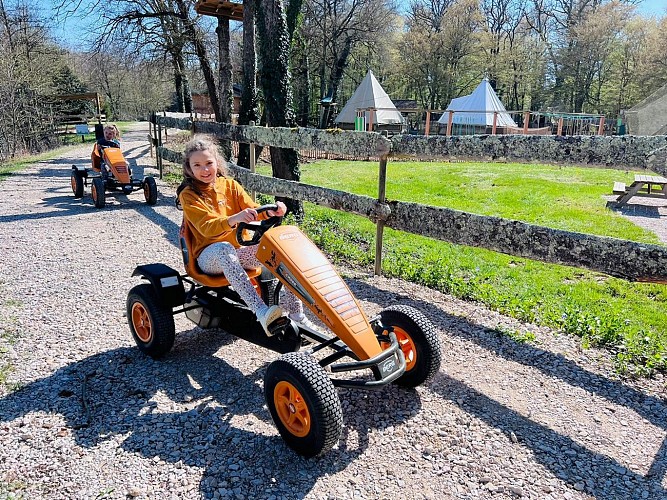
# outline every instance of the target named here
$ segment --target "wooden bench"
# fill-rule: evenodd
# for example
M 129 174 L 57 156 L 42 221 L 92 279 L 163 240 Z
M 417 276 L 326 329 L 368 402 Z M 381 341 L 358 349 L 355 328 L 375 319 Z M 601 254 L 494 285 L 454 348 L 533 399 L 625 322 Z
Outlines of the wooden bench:
M 667 177 L 643 175 L 637 174 L 633 183 L 627 189 L 624 183 L 614 182 L 613 194 L 619 194 L 617 201 L 620 206 L 626 203 L 634 196 L 658 198 L 667 198 Z M 620 189 L 622 186 L 623 190 Z
M 614 182 L 613 190 L 613 194 L 617 194 L 621 195 L 626 193 L 626 184 L 622 182 Z

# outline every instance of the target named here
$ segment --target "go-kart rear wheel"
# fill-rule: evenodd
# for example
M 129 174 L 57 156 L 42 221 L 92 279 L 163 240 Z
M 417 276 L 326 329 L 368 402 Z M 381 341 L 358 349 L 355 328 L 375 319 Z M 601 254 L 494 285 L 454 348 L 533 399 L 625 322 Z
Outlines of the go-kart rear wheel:
M 303 353 L 291 352 L 283 355 L 268 366 L 264 379 L 264 388 L 265 398 L 276 427 L 288 446 L 302 456 L 309 457 L 323 454 L 333 447 L 339 440 L 343 421 L 341 404 L 335 388 L 324 370 L 312 356 Z
M 126 305 L 128 323 L 134 339 L 139 349 L 146 354 L 155 359 L 165 356 L 172 348 L 175 337 L 175 326 L 173 314 L 171 308 L 162 304 L 158 295 L 151 284 L 143 283 L 132 288 L 128 294 Z
M 84 180 L 82 175 L 78 170 L 73 170 L 71 176 L 71 185 L 74 196 L 74 198 L 82 198 L 84 193 Z
M 105 183 L 103 179 L 99 177 L 97 177 L 92 180 L 91 194 L 96 208 L 103 208 L 105 205 L 106 196 L 105 187 Z
M 143 184 L 143 188 L 145 200 L 148 205 L 156 205 L 157 201 L 158 194 L 157 185 L 154 177 L 150 176 L 145 178 Z
M 441 347 L 440 340 L 432 323 L 418 310 L 408 306 L 399 305 L 388 307 L 380 312 L 380 321 L 384 327 L 392 327 L 405 357 L 406 363 L 406 372 L 394 382 L 398 385 L 408 387 L 415 387 L 430 381 L 439 369 L 441 362 Z M 387 348 L 390 344 L 382 342 L 383 347 Z

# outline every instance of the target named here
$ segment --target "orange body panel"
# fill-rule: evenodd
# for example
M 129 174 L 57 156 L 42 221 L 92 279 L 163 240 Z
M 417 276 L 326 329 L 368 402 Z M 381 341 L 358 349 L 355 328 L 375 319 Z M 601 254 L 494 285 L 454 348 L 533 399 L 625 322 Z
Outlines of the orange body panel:
M 106 163 L 112 171 L 113 176 L 120 184 L 129 184 L 131 181 L 128 166 L 120 148 L 110 147 L 101 148 L 98 144 L 95 144 L 91 156 L 91 163 L 94 171 L 99 172 L 101 169 L 102 160 Z
M 103 149 L 104 159 L 111 169 L 114 177 L 119 183 L 128 184 L 131 182 L 130 178 L 128 165 L 124 157 L 120 148 L 114 148 L 108 147 Z
M 326 257 L 309 238 L 294 226 L 278 226 L 267 231 L 261 239 L 257 251 L 258 260 L 268 268 L 291 290 L 300 298 L 306 306 L 346 344 L 361 359 L 369 359 L 383 351 L 366 316 L 361 309 L 356 299 L 340 276 Z

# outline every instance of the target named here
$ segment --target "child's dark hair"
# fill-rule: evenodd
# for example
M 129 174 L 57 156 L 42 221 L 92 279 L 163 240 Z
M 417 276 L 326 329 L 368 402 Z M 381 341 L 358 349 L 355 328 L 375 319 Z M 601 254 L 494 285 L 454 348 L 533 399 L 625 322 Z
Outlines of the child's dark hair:
M 217 176 L 228 176 L 227 164 L 220 152 L 216 143 L 212 137 L 204 135 L 195 135 L 185 146 L 183 154 L 183 180 L 177 189 L 176 203 L 179 204 L 179 194 L 188 186 L 201 196 L 201 193 L 197 186 L 196 181 L 190 163 L 190 158 L 193 153 L 199 151 L 209 151 L 214 155 L 217 165 Z

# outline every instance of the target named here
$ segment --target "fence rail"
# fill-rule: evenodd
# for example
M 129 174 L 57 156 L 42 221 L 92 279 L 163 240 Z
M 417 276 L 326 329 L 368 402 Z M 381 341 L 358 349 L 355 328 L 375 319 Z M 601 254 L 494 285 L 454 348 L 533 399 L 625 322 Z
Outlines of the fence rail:
M 386 161 L 389 156 L 451 157 L 453 152 L 483 159 L 490 153 L 507 157 L 529 159 L 523 155 L 545 146 L 544 136 L 520 136 L 524 149 L 506 150 L 514 143 L 497 141 L 507 136 L 494 136 L 492 145 L 486 136 L 457 141 L 452 138 L 397 136 L 390 141 L 375 133 L 256 127 L 174 120 L 156 116 L 156 125 L 214 134 L 220 138 L 258 144 L 301 149 L 316 143 L 323 149 L 359 156 L 378 156 L 380 160 L 378 199 L 307 184 L 264 176 L 232 165 L 233 174 L 247 189 L 276 196 L 284 196 L 311 202 L 334 209 L 364 216 L 377 224 L 375 273 L 380 275 L 381 265 L 382 228 L 388 227 L 457 244 L 481 248 L 540 261 L 584 268 L 632 281 L 667 283 L 667 247 L 553 229 L 508 219 L 474 214 L 450 209 L 384 199 L 384 182 L 386 175 Z M 605 163 L 611 159 L 625 160 L 625 169 L 629 165 L 642 168 L 651 167 L 660 174 L 667 170 L 667 137 L 635 138 L 625 141 L 623 150 L 613 143 L 594 144 L 586 140 L 551 142 L 548 149 L 551 159 L 587 158 L 589 163 Z M 182 162 L 182 154 L 158 146 L 157 156 L 176 163 Z M 592 148 L 587 151 L 569 151 L 574 145 Z M 594 137 L 599 141 L 612 138 Z

